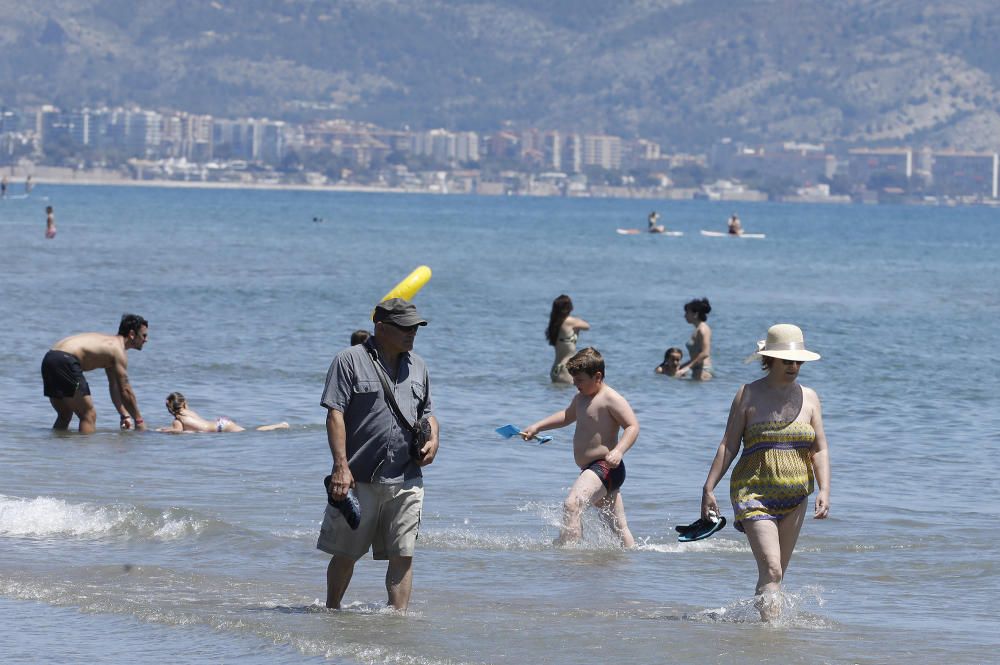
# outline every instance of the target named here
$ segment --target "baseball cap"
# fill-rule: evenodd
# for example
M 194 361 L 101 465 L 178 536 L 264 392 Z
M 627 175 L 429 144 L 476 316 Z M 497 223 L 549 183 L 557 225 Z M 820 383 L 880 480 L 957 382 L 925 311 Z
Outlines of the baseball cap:
M 376 305 L 373 319 L 375 323 L 384 322 L 406 327 L 416 325 L 425 326 L 428 322 L 420 317 L 414 305 L 403 298 L 391 298 Z

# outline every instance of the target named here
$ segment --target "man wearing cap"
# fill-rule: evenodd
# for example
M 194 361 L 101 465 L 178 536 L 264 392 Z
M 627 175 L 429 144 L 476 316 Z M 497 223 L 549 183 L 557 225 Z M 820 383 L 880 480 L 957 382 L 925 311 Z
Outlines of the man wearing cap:
M 348 347 L 335 356 L 329 369 L 321 403 L 327 410 L 326 424 L 328 443 L 334 460 L 329 492 L 330 501 L 343 500 L 352 487 L 360 504 L 361 523 L 353 530 L 341 512 L 328 504 L 316 547 L 332 555 L 327 572 L 327 607 L 339 608 L 357 561 L 371 549 L 374 560 L 388 560 L 386 583 L 389 606 L 401 611 L 407 608 L 412 586 L 412 563 L 419 526 L 424 492 L 421 468 L 433 462 L 438 448 L 438 424 L 433 415 L 428 374 L 424 360 L 412 351 L 418 327 L 427 325 L 412 303 L 400 298 L 391 298 L 376 305 L 374 335 L 361 344 Z M 418 451 L 414 446 L 413 426 L 425 417 L 431 429 L 426 442 Z M 385 400 L 383 383 L 390 387 L 400 414 Z

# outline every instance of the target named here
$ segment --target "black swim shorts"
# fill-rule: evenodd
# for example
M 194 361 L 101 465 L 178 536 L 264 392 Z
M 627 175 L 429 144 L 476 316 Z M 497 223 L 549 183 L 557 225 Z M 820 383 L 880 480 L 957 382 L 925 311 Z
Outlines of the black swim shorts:
M 79 391 L 79 395 L 91 395 L 90 390 L 77 356 L 61 351 L 49 350 L 44 357 L 41 366 L 44 389 L 44 396 L 52 398 L 64 398 L 73 397 Z
M 584 472 L 589 470 L 594 472 L 599 478 L 609 494 L 619 489 L 624 482 L 626 476 L 624 462 L 622 461 L 617 467 L 613 468 L 604 460 L 597 460 L 581 471 Z

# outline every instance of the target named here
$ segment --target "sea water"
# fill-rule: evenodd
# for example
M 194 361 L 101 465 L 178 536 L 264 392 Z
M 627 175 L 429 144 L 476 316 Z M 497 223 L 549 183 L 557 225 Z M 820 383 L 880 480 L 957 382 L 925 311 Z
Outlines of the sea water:
M 306 192 L 38 186 L 30 199 L 0 201 L 0 461 L 0 658 L 3 662 L 370 663 L 959 663 L 995 662 L 998 637 L 997 453 L 1000 442 L 999 212 L 984 208 L 925 208 L 458 197 Z M 437 460 L 426 471 L 426 496 L 409 614 L 385 611 L 384 563 L 361 560 L 340 612 L 324 609 L 326 556 L 314 548 L 326 500 L 322 480 L 331 467 L 320 397 L 328 364 L 388 289 L 421 263 L 433 268 L 433 278 L 414 300 L 430 324 L 417 335 L 416 348 L 427 361 L 443 440 Z M 782 620 L 762 625 L 751 603 L 757 570 L 745 538 L 730 526 L 706 541 L 680 545 L 672 528 L 698 517 L 700 492 L 738 386 L 762 376 L 759 364 L 743 362 L 769 324 L 796 322 L 823 360 L 803 366 L 800 379 L 821 396 L 833 474 L 830 519 L 806 521 L 785 582 Z M 554 549 L 562 500 L 576 476 L 568 429 L 544 447 L 498 437 L 493 428 L 510 422 L 523 426 L 569 404 L 574 389 L 548 383 L 552 351 L 543 338 L 551 300 L 566 292 L 592 329 L 579 336 L 606 356 L 608 382 L 630 401 L 642 425 L 639 440 L 626 457 L 625 509 L 639 547 L 623 552 L 589 512 L 581 545 Z M 129 355 L 129 376 L 150 426 L 169 425 L 163 398 L 178 389 L 204 417 L 225 415 L 248 427 L 287 419 L 289 431 L 190 435 L 120 432 L 102 372 L 88 375 L 98 413 L 97 434 L 53 433 L 54 412 L 42 394 L 39 366 L 44 352 L 62 336 L 90 330 L 114 332 L 124 311 L 149 318 L 149 343 Z M 701 384 L 653 375 L 665 349 L 690 338 L 682 305 L 697 296 L 711 299 L 715 380 Z M 641 227 L 650 209 L 684 237 L 618 236 L 616 227 Z M 699 229 L 721 230 L 734 210 L 761 240 L 702 237 Z M 45 205 L 55 205 L 58 237 L 44 239 Z M 729 515 L 727 478 L 716 492 Z

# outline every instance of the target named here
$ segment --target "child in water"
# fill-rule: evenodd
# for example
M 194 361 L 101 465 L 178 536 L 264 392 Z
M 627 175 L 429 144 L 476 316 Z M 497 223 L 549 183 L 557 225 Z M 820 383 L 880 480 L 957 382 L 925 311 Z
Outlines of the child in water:
M 620 489 L 625 479 L 625 467 L 621 458 L 632 447 L 639 433 L 639 424 L 629 404 L 623 397 L 604 382 L 605 361 L 596 349 L 588 347 L 575 354 L 565 365 L 578 391 L 566 410 L 558 411 L 526 428 L 521 434 L 527 441 L 542 431 L 563 427 L 575 422 L 574 445 L 574 459 L 581 471 L 565 500 L 562 529 L 554 544 L 563 545 L 578 541 L 582 536 L 581 519 L 583 509 L 589 504 L 599 507 L 601 518 L 619 539 L 623 547 L 632 548 L 636 544 L 627 524 Z
M 671 347 L 666 350 L 664 357 L 663 362 L 655 368 L 655 373 L 674 377 L 676 374 L 683 357 L 683 353 L 679 348 Z
M 207 420 L 188 407 L 186 399 L 180 392 L 171 392 L 166 399 L 166 408 L 174 417 L 171 427 L 158 429 L 157 431 L 166 432 L 235 432 L 246 431 L 240 426 L 227 417 L 220 417 L 214 420 Z M 289 428 L 289 424 L 284 422 L 257 427 L 256 431 L 267 431 Z

